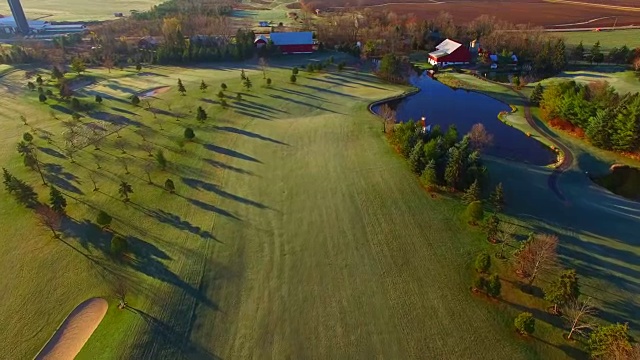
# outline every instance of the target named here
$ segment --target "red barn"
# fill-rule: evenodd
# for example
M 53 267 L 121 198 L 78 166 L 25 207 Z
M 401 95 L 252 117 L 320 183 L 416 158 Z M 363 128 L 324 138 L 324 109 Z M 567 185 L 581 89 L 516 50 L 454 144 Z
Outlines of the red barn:
M 443 42 L 436 46 L 436 51 L 429 53 L 428 62 L 435 66 L 444 67 L 451 65 L 469 64 L 471 60 L 471 54 L 468 48 L 459 43 L 449 39 L 443 40 Z
M 280 51 L 284 54 L 311 53 L 314 51 L 313 32 L 278 32 L 276 33 L 271 33 L 270 38 L 274 45 L 278 47 Z

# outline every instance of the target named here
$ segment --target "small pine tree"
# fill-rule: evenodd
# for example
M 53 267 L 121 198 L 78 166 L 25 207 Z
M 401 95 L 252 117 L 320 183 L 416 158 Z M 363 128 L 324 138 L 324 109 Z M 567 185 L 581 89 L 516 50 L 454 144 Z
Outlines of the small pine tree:
M 466 212 L 467 218 L 468 216 L 469 221 L 472 225 L 476 225 L 478 221 L 480 221 L 484 215 L 484 210 L 481 202 L 479 201 L 474 201 L 467 206 Z
M 478 276 L 478 277 L 474 279 L 473 286 L 474 289 L 480 291 L 485 291 L 487 282 L 486 278 L 483 276 Z
M 480 185 L 477 178 L 465 192 L 462 197 L 465 203 L 469 204 L 476 201 L 480 201 L 481 199 L 481 190 Z
M 295 74 L 292 74 L 290 77 L 290 82 L 295 84 L 297 80 L 297 78 Z
M 310 73 L 313 73 L 315 69 L 315 66 L 313 64 L 309 63 L 306 68 L 306 71 Z
M 192 128 L 186 128 L 184 132 L 184 138 L 190 141 L 194 139 L 195 138 L 195 134 Z
M 421 182 L 426 186 L 429 188 L 436 186 L 438 182 L 436 169 L 434 160 L 432 160 L 427 163 L 420 177 Z
M 81 106 L 78 98 L 75 97 L 71 99 L 71 107 L 76 110 L 79 110 Z
M 338 66 L 338 71 L 343 71 L 346 65 L 346 63 L 345 62 L 341 62 Z
M 486 224 L 487 240 L 493 243 L 497 241 L 497 238 L 499 230 L 500 224 L 500 220 L 496 213 L 492 213 L 490 217 L 487 220 Z
M 241 93 L 237 93 L 236 98 L 237 101 L 241 101 L 242 99 L 242 95 Z
M 228 86 L 224 83 L 221 84 L 221 89 L 222 91 L 226 91 L 227 87 Z
M 271 86 L 272 82 L 271 78 L 267 78 L 266 80 L 266 84 L 269 88 Z
M 249 90 L 252 88 L 252 83 L 251 81 L 247 76 L 246 79 L 245 79 L 243 84 L 246 89 Z
M 25 132 L 22 137 L 23 140 L 27 143 L 31 143 L 33 140 L 33 134 L 32 136 L 29 132 Z
M 64 76 L 62 72 L 55 66 L 52 69 L 52 70 L 51 74 L 53 78 L 58 80 L 63 78 Z
M 299 69 L 296 67 L 295 66 L 292 70 L 292 75 L 297 75 L 299 73 Z
M 534 105 L 540 105 L 544 91 L 544 89 L 541 83 L 539 82 L 534 88 L 534 89 L 530 97 L 530 102 Z
M 2 169 L 3 171 L 3 183 L 5 187 L 5 188 L 9 193 L 13 193 L 16 189 L 15 185 L 15 181 L 13 175 L 9 173 L 7 169 L 3 167 Z
M 168 162 L 162 150 L 160 149 L 156 152 L 155 157 L 156 161 L 162 170 L 164 170 L 166 167 Z
M 64 214 L 67 205 L 67 201 L 59 190 L 52 185 L 50 187 L 50 197 L 49 201 L 52 209 L 57 213 Z
M 207 90 L 208 86 L 204 81 L 205 80 L 202 80 L 200 85 L 200 89 L 203 93 L 204 92 Z
M 101 210 L 98 214 L 96 218 L 96 223 L 102 227 L 104 228 L 109 226 L 110 225 L 112 221 L 112 217 L 107 213 Z
M 166 190 L 170 192 L 170 193 L 174 193 L 175 191 L 175 186 L 174 182 L 170 179 L 167 179 L 165 182 L 164 186 Z
M 37 82 L 38 86 L 42 86 L 43 84 L 43 80 L 41 76 L 42 75 L 38 75 L 36 79 L 36 84 Z
M 86 70 L 86 66 L 84 62 L 84 60 L 79 57 L 77 57 L 73 59 L 71 65 L 71 69 L 78 74 L 79 74 L 85 71 Z
M 504 198 L 504 193 L 502 184 L 501 182 L 496 185 L 496 186 L 494 190 L 491 194 L 490 196 L 490 200 L 491 204 L 496 212 L 502 212 L 505 203 Z
M 200 106 L 197 109 L 196 119 L 201 122 L 204 122 L 207 118 L 208 116 L 205 110 Z
M 178 90 L 181 94 L 183 97 L 186 93 L 186 89 L 183 84 L 181 80 L 182 79 L 178 79 Z
M 137 95 L 133 95 L 131 99 L 131 101 L 132 105 L 137 106 L 139 105 L 141 101 L 139 97 Z
M 219 99 L 223 99 L 224 97 L 224 93 L 222 90 L 218 92 L 217 95 L 217 96 Z
M 573 300 L 579 299 L 580 291 L 578 281 L 578 277 L 576 271 L 572 269 L 564 270 L 557 279 L 552 282 L 549 288 L 545 289 L 545 299 L 553 304 L 555 313 L 558 314 L 558 307 L 566 304 Z
M 242 69 L 241 72 L 241 79 L 243 82 L 246 78 L 246 75 L 244 69 Z
M 226 109 L 228 106 L 228 104 L 226 100 L 224 99 L 223 98 L 220 102 L 221 106 Z
M 111 241 L 110 247 L 111 253 L 114 257 L 118 257 L 122 255 L 127 252 L 128 248 L 128 244 L 126 239 L 123 237 L 119 235 L 114 235 Z
M 33 82 L 29 81 L 27 84 L 27 86 L 30 91 L 34 91 L 36 88 L 35 84 Z
M 96 94 L 95 97 L 95 102 L 99 104 L 101 104 L 103 100 L 104 99 L 100 96 L 102 95 Z
M 480 253 L 477 257 L 475 263 L 475 267 L 477 272 L 481 273 L 485 273 L 489 270 L 491 263 L 491 259 L 489 254 L 485 253 Z
M 531 334 L 535 331 L 535 320 L 532 314 L 528 312 L 524 312 L 519 314 L 516 318 L 514 322 L 516 329 L 521 335 L 527 336 Z
M 136 67 L 136 71 L 140 72 L 142 69 L 142 65 L 139 63 L 137 63 L 135 69 Z
M 408 160 L 410 165 L 413 172 L 417 174 L 421 174 L 424 169 L 425 165 L 424 152 L 423 147 L 424 149 L 424 144 L 422 140 L 419 140 L 414 147 L 411 152 Z
M 43 103 L 47 101 L 47 99 L 46 95 L 45 95 L 41 93 L 40 95 L 39 93 L 39 100 L 42 104 Z
M 488 279 L 486 285 L 486 290 L 488 295 L 495 298 L 496 297 L 500 296 L 501 290 L 501 283 L 498 275 L 496 274 L 492 274 Z

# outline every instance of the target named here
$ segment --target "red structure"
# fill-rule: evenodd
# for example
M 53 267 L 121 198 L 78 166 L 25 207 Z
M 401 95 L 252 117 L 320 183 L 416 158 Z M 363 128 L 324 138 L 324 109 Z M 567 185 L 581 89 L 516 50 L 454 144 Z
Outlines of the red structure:
M 282 32 L 280 33 L 270 33 L 270 39 L 277 48 L 284 54 L 311 53 L 314 51 L 313 32 Z M 262 39 L 256 39 L 256 45 L 258 46 Z
M 428 62 L 434 66 L 443 67 L 450 65 L 470 64 L 471 59 L 471 53 L 467 47 L 462 45 L 462 44 L 449 39 L 446 39 L 436 47 L 436 51 L 429 53 Z

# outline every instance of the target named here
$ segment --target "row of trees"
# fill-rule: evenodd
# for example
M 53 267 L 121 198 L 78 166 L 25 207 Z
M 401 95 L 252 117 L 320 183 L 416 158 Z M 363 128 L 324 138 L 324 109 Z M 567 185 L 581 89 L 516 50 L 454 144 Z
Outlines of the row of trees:
M 615 47 L 613 48 L 605 55 L 602 50 L 600 41 L 598 41 L 587 51 L 584 46 L 582 41 L 570 51 L 571 60 L 579 61 L 586 60 L 592 63 L 601 63 L 605 61 L 617 64 L 633 64 L 635 61 L 640 60 L 640 48 L 632 49 L 625 45 L 619 48 Z
M 543 118 L 553 125 L 563 126 L 567 124 L 575 131 L 582 133 L 596 146 L 601 148 L 625 152 L 631 152 L 640 150 L 640 93 L 619 95 L 615 89 L 606 82 L 600 81 L 584 85 L 572 81 L 550 84 L 543 92 L 540 103 Z

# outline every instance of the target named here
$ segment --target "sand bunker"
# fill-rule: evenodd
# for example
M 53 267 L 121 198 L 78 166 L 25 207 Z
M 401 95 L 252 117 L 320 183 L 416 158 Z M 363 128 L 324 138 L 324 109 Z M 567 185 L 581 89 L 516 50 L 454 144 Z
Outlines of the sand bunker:
M 169 86 L 162 86 L 164 87 L 160 87 L 149 90 L 139 94 L 139 99 L 151 98 L 157 95 L 167 92 L 170 88 Z
M 104 317 L 107 311 L 108 303 L 105 299 L 99 298 L 92 298 L 78 305 L 69 315 L 55 333 L 45 346 L 35 358 L 37 360 L 61 360 L 74 359 Z

